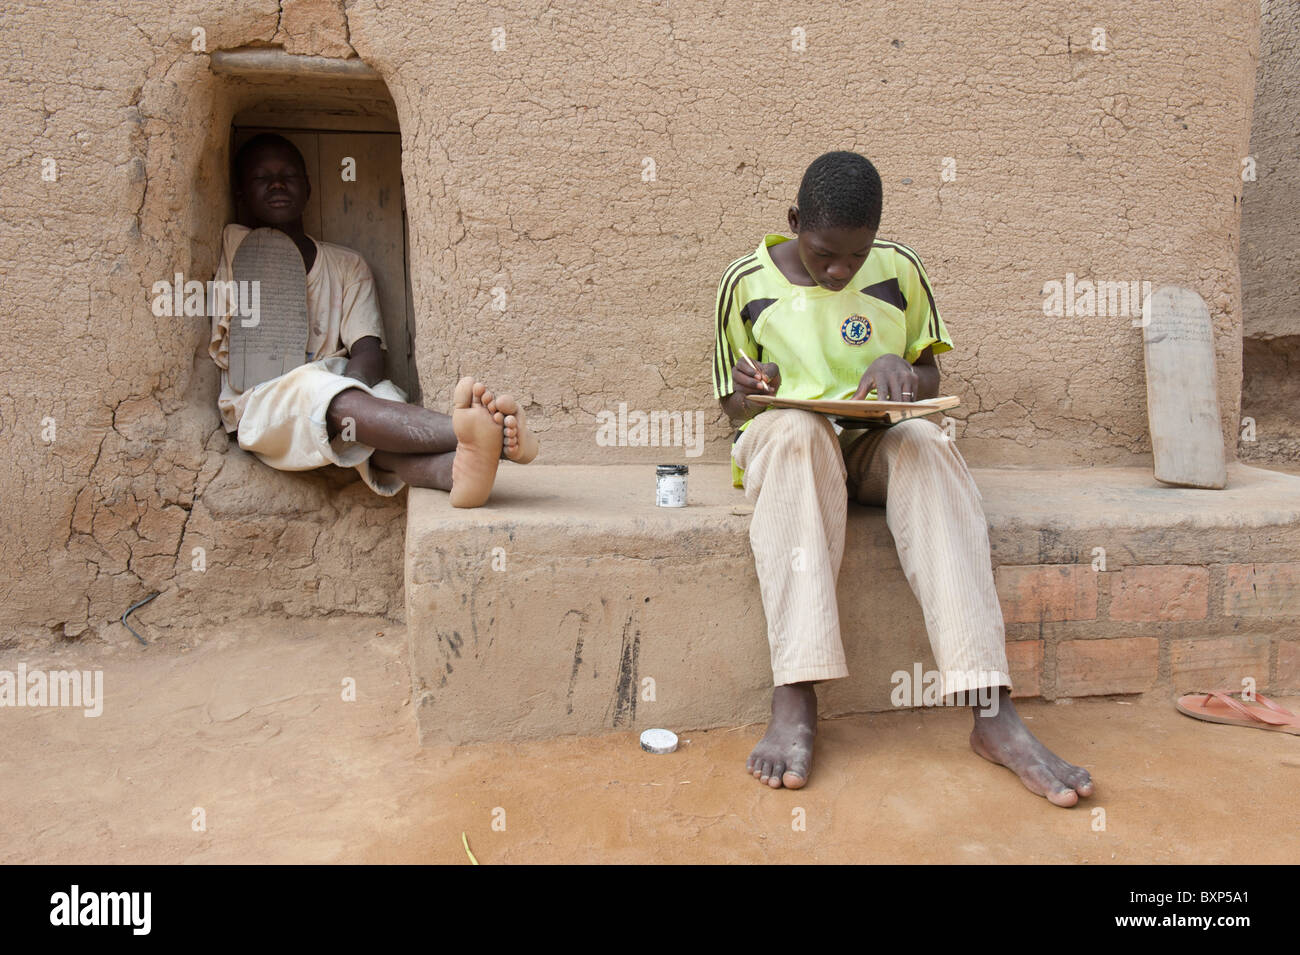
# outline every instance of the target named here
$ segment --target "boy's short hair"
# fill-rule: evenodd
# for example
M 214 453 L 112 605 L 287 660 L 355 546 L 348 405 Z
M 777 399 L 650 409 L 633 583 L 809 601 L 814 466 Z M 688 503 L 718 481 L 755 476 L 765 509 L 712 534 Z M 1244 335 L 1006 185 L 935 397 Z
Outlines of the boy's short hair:
M 257 150 L 272 146 L 289 150 L 306 177 L 307 171 L 305 160 L 300 150 L 286 137 L 273 133 L 263 132 L 255 135 L 244 143 L 237 151 L 232 162 L 232 176 L 235 186 L 239 185 L 244 169 L 250 158 Z
M 875 230 L 879 228 L 882 211 L 882 183 L 879 173 L 871 162 L 859 154 L 848 151 L 832 151 L 824 154 L 813 161 L 804 173 L 797 199 L 800 229 L 815 230 L 830 227 L 858 229 L 867 226 Z

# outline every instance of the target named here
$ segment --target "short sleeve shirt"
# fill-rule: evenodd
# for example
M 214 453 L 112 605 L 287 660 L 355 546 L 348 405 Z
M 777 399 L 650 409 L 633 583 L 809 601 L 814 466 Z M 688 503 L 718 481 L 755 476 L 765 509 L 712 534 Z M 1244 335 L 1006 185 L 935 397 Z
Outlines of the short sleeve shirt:
M 927 274 L 914 250 L 899 243 L 877 240 L 854 278 L 841 291 L 792 284 L 771 259 L 770 248 L 790 238 L 769 233 L 754 252 L 735 261 L 725 270 L 716 295 L 713 388 L 716 399 L 733 393 L 732 370 L 743 354 L 756 361 L 775 362 L 781 370 L 781 396 L 802 399 L 844 399 L 852 397 L 869 365 L 884 354 L 896 354 L 913 364 L 927 347 L 937 354 L 953 349 L 952 341 L 936 306 Z
M 902 244 L 877 240 L 857 274 L 843 290 L 833 291 L 816 286 L 793 286 L 772 260 L 768 249 L 788 238 L 769 234 L 755 252 L 732 263 L 725 272 L 716 297 L 713 373 L 714 395 L 719 399 L 735 391 L 730 374 L 742 353 L 755 360 L 774 362 L 781 368 L 781 395 L 801 399 L 843 399 L 851 397 L 869 365 L 884 354 L 896 354 L 913 363 L 928 346 L 937 355 L 954 347 L 936 306 L 926 273 L 914 251 Z

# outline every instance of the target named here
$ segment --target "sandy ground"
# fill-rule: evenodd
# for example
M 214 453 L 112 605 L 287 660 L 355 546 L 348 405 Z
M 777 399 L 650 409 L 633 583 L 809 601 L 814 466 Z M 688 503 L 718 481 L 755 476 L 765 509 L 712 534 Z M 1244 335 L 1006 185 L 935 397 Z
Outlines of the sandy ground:
M 1163 699 L 1020 703 L 1021 711 L 1048 745 L 1092 770 L 1099 793 L 1073 810 L 1060 810 L 1029 794 L 1009 772 L 982 761 L 967 749 L 968 713 L 956 710 L 906 711 L 823 722 L 812 784 L 799 792 L 766 790 L 743 773 L 743 761 L 763 726 L 685 733 L 678 753 L 656 757 L 640 751 L 634 734 L 454 748 L 419 748 L 409 701 L 404 631 L 381 621 L 341 617 L 317 622 L 254 621 L 153 646 L 74 647 L 40 656 L 0 652 L 0 666 L 103 668 L 106 703 L 98 719 L 70 709 L 0 708 L 0 861 L 55 863 L 405 862 L 466 864 L 462 830 L 480 863 L 611 862 L 773 862 L 1294 863 L 1300 860 L 1300 737 L 1200 723 L 1180 715 Z M 356 680 L 356 702 L 342 700 L 344 679 Z M 202 808 L 206 829 L 195 830 L 195 808 Z

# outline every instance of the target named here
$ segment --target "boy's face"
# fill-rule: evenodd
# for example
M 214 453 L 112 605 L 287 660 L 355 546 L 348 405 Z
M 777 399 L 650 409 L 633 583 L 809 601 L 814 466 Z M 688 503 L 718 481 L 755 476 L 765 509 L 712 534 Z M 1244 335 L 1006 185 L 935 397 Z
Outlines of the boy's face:
M 244 166 L 240 171 L 240 195 L 258 224 L 274 227 L 293 224 L 300 219 L 311 192 L 310 184 L 305 171 L 292 151 L 282 146 L 269 145 L 258 149 L 246 159 Z
M 791 207 L 789 211 L 790 230 L 795 233 L 799 259 L 811 278 L 820 286 L 832 291 L 842 290 L 862 266 L 869 253 L 876 236 L 876 230 L 866 226 L 857 228 L 829 227 L 816 230 L 800 230 L 797 207 Z

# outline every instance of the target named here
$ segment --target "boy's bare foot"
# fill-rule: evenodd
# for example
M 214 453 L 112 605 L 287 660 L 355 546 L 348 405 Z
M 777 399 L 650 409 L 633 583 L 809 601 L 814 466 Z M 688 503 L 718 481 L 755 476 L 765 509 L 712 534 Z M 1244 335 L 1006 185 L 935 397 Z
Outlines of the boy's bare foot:
M 526 426 L 522 410 L 515 398 L 509 395 L 499 395 L 486 405 L 493 412 L 495 420 L 503 427 L 505 456 L 513 462 L 523 464 L 529 463 L 536 457 L 539 450 L 538 438 Z
M 813 682 L 775 686 L 773 694 L 771 721 L 766 732 L 749 756 L 746 767 L 761 782 L 773 788 L 799 789 L 806 784 L 811 768 L 817 720 L 817 704 Z
M 1089 773 L 1081 767 L 1070 764 L 1054 754 L 1032 735 L 1014 708 L 1007 688 L 1001 687 L 995 716 L 983 716 L 979 707 L 974 708 L 974 726 L 970 738 L 971 747 L 979 755 L 1016 773 L 1029 790 L 1045 797 L 1053 804 L 1064 807 L 1074 806 L 1080 798 L 1093 795 L 1094 786 Z
M 471 377 L 464 377 L 457 384 L 453 396 L 452 425 L 458 443 L 453 461 L 450 500 L 453 506 L 463 508 L 479 507 L 486 502 L 490 494 L 500 459 L 502 443 L 502 429 L 484 403 L 484 396 L 491 398 L 484 385 L 478 383 Z

